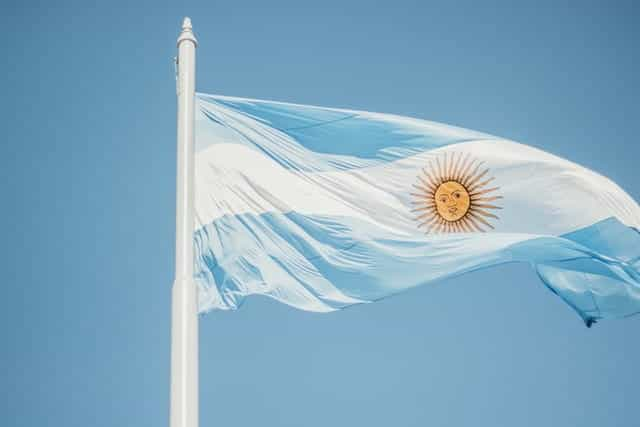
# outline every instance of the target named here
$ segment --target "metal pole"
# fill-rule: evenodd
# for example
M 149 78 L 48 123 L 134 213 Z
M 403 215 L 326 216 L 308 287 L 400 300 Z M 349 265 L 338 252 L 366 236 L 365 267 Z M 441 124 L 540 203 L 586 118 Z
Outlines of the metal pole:
M 184 18 L 182 31 L 177 41 L 178 57 L 177 95 L 178 99 L 177 134 L 176 262 L 175 271 L 175 279 L 172 291 L 171 360 L 171 382 L 170 427 L 198 427 L 198 328 L 196 287 L 193 278 L 194 178 L 194 120 L 195 98 L 195 50 L 197 42 L 193 33 L 190 18 Z

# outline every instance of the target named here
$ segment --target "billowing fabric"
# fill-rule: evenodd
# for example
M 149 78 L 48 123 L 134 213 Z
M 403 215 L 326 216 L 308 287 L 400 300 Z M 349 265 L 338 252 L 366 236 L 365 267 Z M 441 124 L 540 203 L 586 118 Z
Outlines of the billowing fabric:
M 248 294 L 265 295 L 304 310 L 324 312 L 380 299 L 407 289 L 477 269 L 509 262 L 529 262 L 546 286 L 580 314 L 588 326 L 598 319 L 628 316 L 640 312 L 640 206 L 613 182 L 584 167 L 537 149 L 486 134 L 422 120 L 392 115 L 198 94 L 197 98 L 195 194 L 196 217 L 195 248 L 200 311 L 237 308 Z

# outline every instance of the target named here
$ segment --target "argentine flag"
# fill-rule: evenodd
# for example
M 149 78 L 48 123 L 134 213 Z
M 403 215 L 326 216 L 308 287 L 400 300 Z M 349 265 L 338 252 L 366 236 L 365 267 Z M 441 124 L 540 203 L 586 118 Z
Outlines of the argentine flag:
M 597 319 L 629 316 L 640 311 L 640 206 L 608 178 L 576 164 L 532 147 L 482 133 L 418 119 L 385 114 L 198 94 L 196 98 L 195 240 L 196 268 L 200 311 L 237 308 L 248 294 L 262 294 L 303 310 L 326 312 L 361 303 L 371 302 L 420 285 L 489 266 L 511 262 L 528 262 L 545 285 L 579 313 L 589 327 Z

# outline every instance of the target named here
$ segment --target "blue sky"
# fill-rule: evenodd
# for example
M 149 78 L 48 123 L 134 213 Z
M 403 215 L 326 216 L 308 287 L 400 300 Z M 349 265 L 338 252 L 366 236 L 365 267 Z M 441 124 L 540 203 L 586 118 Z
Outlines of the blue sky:
M 640 201 L 638 123 L 640 90 L 639 7 L 633 2 L 385 2 L 140 2 L 12 2 L 2 4 L 3 91 L 0 114 L 4 139 L 0 147 L 3 235 L 0 361 L 5 370 L 0 414 L 3 424 L 21 426 L 153 426 L 168 425 L 170 290 L 173 274 L 175 203 L 175 91 L 172 59 L 182 16 L 191 15 L 198 38 L 198 91 L 394 113 L 450 123 L 514 139 L 566 157 L 609 176 Z M 252 298 L 237 312 L 212 313 L 201 318 L 201 426 L 339 426 L 479 426 L 636 426 L 640 317 L 599 323 L 589 330 L 565 304 L 545 289 L 527 265 L 506 265 L 420 288 L 378 303 L 324 315 L 303 312 L 260 298 Z

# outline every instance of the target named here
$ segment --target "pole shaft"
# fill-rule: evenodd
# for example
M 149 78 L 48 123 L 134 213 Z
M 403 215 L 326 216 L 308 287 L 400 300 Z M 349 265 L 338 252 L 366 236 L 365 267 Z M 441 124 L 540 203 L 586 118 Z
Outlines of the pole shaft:
M 194 186 L 194 121 L 195 99 L 195 50 L 197 43 L 192 31 L 189 18 L 185 18 L 178 41 L 178 77 L 177 81 L 178 103 L 177 127 L 176 247 L 175 279 L 172 292 L 171 359 L 171 378 L 170 427 L 198 427 L 198 337 L 197 296 L 193 273 Z

